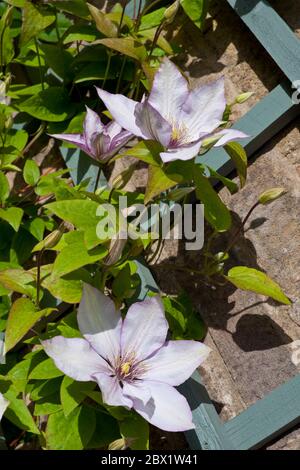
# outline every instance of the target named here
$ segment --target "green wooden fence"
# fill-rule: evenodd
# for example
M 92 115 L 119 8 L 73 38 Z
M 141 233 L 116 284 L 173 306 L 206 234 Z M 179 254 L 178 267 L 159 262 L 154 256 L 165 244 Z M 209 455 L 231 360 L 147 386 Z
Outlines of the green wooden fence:
M 191 449 L 216 450 L 242 450 L 259 448 L 296 424 L 300 421 L 300 374 L 279 387 L 234 418 L 224 423 L 220 419 L 197 371 L 193 377 L 180 387 L 191 405 L 196 430 L 185 432 Z M 266 0 L 226 0 L 241 18 L 284 73 L 286 80 L 275 88 L 235 124 L 235 128 L 246 132 L 252 137 L 243 142 L 249 158 L 300 113 L 300 106 L 293 104 L 291 97 L 293 92 L 291 84 L 294 80 L 300 80 L 300 41 Z M 90 188 L 94 187 L 97 168 L 77 150 L 62 148 L 62 153 L 76 185 L 86 177 L 91 177 Z M 225 152 L 220 149 L 211 151 L 205 155 L 205 163 L 225 175 L 233 170 L 232 164 Z M 149 290 L 157 290 L 155 281 L 148 268 L 142 263 L 138 263 L 138 270 L 142 280 L 142 286 L 139 298 L 143 299 Z

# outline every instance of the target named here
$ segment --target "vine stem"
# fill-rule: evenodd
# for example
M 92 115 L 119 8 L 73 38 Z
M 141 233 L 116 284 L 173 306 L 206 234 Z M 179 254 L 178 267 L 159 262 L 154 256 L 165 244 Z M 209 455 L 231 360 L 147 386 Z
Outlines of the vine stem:
M 109 50 L 108 55 L 108 59 L 107 63 L 104 77 L 102 85 L 103 90 L 105 88 L 106 82 L 107 81 L 110 68 L 111 64 L 112 57 L 112 53 L 111 50 Z
M 225 251 L 225 253 L 228 253 L 235 243 L 239 237 L 242 230 L 253 212 L 260 204 L 260 203 L 258 200 L 250 209 L 247 214 L 245 218 L 243 220 L 241 225 L 235 232 Z
M 44 251 L 44 249 L 43 249 L 38 253 L 37 258 L 37 281 L 36 300 L 36 304 L 37 308 L 39 308 L 40 300 L 40 296 L 41 278 L 41 266 L 42 258 Z
M 34 39 L 35 45 L 38 59 L 39 69 L 41 84 L 43 92 L 45 90 L 44 83 L 44 78 L 42 72 L 41 60 L 39 48 L 37 39 L 35 37 Z
M 151 47 L 149 54 L 149 55 L 148 59 L 151 60 L 153 52 L 157 44 L 159 38 L 164 26 L 165 22 L 163 21 L 158 27 L 156 30 L 155 34 Z
M 126 3 L 123 7 L 121 16 L 120 21 L 118 27 L 117 35 L 119 38 L 121 31 L 122 27 L 125 14 L 126 6 L 127 6 Z
M 97 175 L 94 188 L 94 191 L 95 193 L 98 188 L 98 186 L 99 182 L 102 169 L 102 166 L 99 166 Z
M 155 0 L 150 4 L 145 6 L 143 10 L 142 11 L 142 16 L 146 14 L 153 8 L 161 2 L 161 0 Z

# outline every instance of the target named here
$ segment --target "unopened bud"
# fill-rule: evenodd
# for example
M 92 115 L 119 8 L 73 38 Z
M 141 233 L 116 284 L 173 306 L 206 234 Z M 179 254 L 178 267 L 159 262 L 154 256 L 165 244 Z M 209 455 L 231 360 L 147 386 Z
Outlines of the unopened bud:
M 284 188 L 279 187 L 277 188 L 273 188 L 268 190 L 261 194 L 259 198 L 259 202 L 264 205 L 266 205 L 273 202 L 274 201 L 279 198 L 287 192 Z
M 56 246 L 62 237 L 64 233 L 66 228 L 67 228 L 66 223 L 62 222 L 64 223 L 60 224 L 59 228 L 55 230 L 48 235 L 47 235 L 45 239 L 40 242 L 36 245 L 34 247 L 32 251 L 33 252 L 42 251 L 40 250 L 50 249 Z
M 211 148 L 214 144 L 218 142 L 218 141 L 221 137 L 221 135 L 217 135 L 219 136 L 210 137 L 203 140 L 201 147 L 205 149 L 207 149 Z
M 167 24 L 171 24 L 174 20 L 179 8 L 180 4 L 180 0 L 176 0 L 171 6 L 167 8 L 164 14 L 165 23 Z
M 235 103 L 240 104 L 241 104 L 247 101 L 254 93 L 252 92 L 245 92 L 247 93 L 243 93 L 237 96 L 235 100 Z

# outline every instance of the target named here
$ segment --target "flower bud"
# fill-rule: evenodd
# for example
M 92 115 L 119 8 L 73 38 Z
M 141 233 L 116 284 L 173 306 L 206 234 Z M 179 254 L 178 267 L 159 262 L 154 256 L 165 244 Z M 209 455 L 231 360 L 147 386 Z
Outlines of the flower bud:
M 264 205 L 271 203 L 282 196 L 282 195 L 286 194 L 286 190 L 283 188 L 279 187 L 277 188 L 273 188 L 266 191 L 262 193 L 259 197 L 259 202 Z
M 254 93 L 252 92 L 246 92 L 241 94 L 236 97 L 235 102 L 237 104 L 241 104 L 247 101 Z
M 55 247 L 62 237 L 64 233 L 66 228 L 69 228 L 69 224 L 64 222 L 62 223 L 61 223 L 59 227 L 48 235 L 47 234 L 46 238 L 34 246 L 32 252 L 35 252 L 47 249 L 51 249 L 51 248 Z
M 164 14 L 165 23 L 167 24 L 171 24 L 174 20 L 179 8 L 180 4 L 180 0 L 176 0 L 171 6 L 167 8 Z

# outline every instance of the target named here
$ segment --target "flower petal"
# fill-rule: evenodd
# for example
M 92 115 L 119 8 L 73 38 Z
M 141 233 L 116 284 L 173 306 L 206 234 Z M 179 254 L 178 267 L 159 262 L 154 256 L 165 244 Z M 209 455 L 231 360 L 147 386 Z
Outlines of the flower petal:
M 99 356 L 92 348 L 90 344 L 85 339 L 79 338 L 66 338 L 62 336 L 58 336 L 41 342 L 46 352 L 53 360 L 57 368 L 73 379 L 79 381 L 86 381 L 95 380 L 92 376 L 97 373 L 104 372 L 110 373 L 110 368 L 106 361 Z
M 165 163 L 177 160 L 182 160 L 184 161 L 189 160 L 197 156 L 200 150 L 201 144 L 201 140 L 192 143 L 188 145 L 182 146 L 174 149 L 170 149 L 166 152 L 161 152 L 160 155 L 162 159 L 163 162 Z
M 158 382 L 144 381 L 134 383 L 134 391 L 130 397 L 133 401 L 133 407 L 136 411 L 138 413 L 153 425 L 165 431 L 179 432 L 196 428 L 192 421 L 192 413 L 188 403 L 184 396 L 179 393 L 176 389 L 166 384 Z M 145 396 L 145 388 L 150 390 L 151 398 L 146 404 L 143 403 Z
M 224 86 L 224 79 L 222 78 L 218 80 L 206 85 L 198 87 L 192 90 L 183 106 L 180 118 L 188 129 L 192 140 L 195 141 L 205 134 L 210 133 L 220 125 L 226 105 Z
M 215 134 L 214 137 L 216 137 L 220 136 L 220 138 L 214 146 L 215 147 L 220 147 L 225 145 L 225 144 L 238 139 L 248 138 L 249 136 L 241 131 L 233 129 L 225 129 Z
M 171 139 L 172 131 L 172 126 L 163 117 L 159 112 L 147 102 L 142 103 L 138 103 L 135 109 L 136 122 L 138 126 L 142 131 L 146 138 L 160 142 L 164 147 L 167 147 Z
M 112 151 L 116 152 L 122 148 L 132 137 L 132 135 L 130 132 L 126 131 L 122 131 L 113 138 L 111 142 L 110 149 Z
M 177 341 L 169 341 L 150 358 L 145 360 L 142 365 L 145 366 L 145 371 L 142 375 L 143 380 L 159 381 L 174 386 L 180 385 L 186 381 L 200 364 L 206 359 L 210 352 L 209 348 L 200 342 L 189 340 L 179 340 Z
M 149 102 L 167 121 L 171 122 L 176 121 L 182 106 L 188 97 L 189 93 L 188 83 L 175 64 L 168 59 L 164 59 L 158 71 L 155 75 L 152 89 L 149 98 Z
M 102 394 L 103 401 L 107 404 L 113 406 L 123 406 L 131 408 L 133 404 L 131 399 L 125 396 L 124 395 L 122 389 L 118 380 L 116 376 L 110 376 L 106 374 L 95 374 L 94 379 L 98 384 Z
M 93 148 L 93 143 L 95 139 L 95 134 L 101 134 L 103 131 L 105 126 L 102 123 L 100 118 L 97 113 L 93 111 L 93 110 L 86 106 L 87 113 L 84 122 L 84 137 L 89 148 L 91 152 L 91 153 L 95 154 L 96 153 Z
M 105 129 L 107 133 L 110 137 L 112 139 L 121 133 L 123 129 L 116 121 L 111 121 L 111 122 L 107 124 L 106 129 Z
M 122 321 L 120 311 L 116 309 L 113 301 L 97 289 L 87 284 L 84 284 L 83 293 L 78 310 L 78 323 L 80 331 L 95 350 L 99 354 L 113 364 L 120 354 L 120 340 Z
M 136 119 L 134 113 L 137 102 L 126 97 L 120 94 L 112 94 L 106 91 L 99 88 L 96 88 L 99 96 L 106 106 L 108 110 L 119 125 L 136 136 L 142 138 L 146 138 L 146 137 L 136 123 Z
M 165 342 L 168 330 L 168 324 L 165 316 L 162 302 L 159 296 L 155 296 L 134 304 L 129 308 L 123 324 L 121 336 L 121 354 L 123 358 L 134 356 L 137 362 L 149 357 L 154 352 L 158 350 Z
M 1 420 L 3 415 L 9 405 L 9 401 L 5 399 L 5 398 L 0 392 L 0 422 Z
M 90 151 L 90 149 L 85 139 L 82 135 L 78 134 L 49 134 L 51 137 L 67 141 L 75 145 L 86 153 L 91 156 L 93 156 Z

